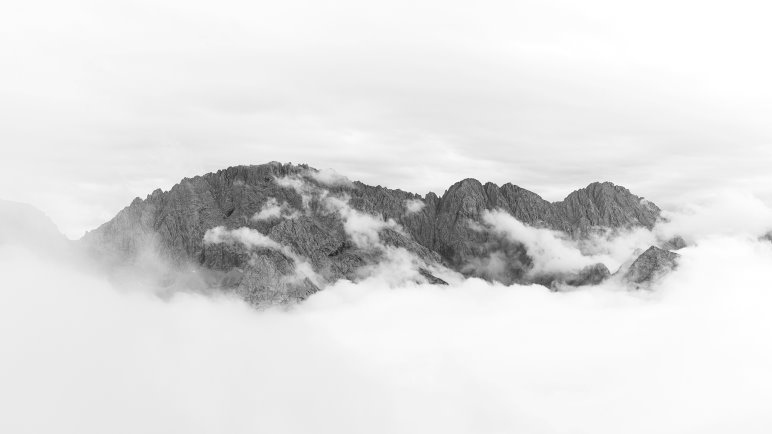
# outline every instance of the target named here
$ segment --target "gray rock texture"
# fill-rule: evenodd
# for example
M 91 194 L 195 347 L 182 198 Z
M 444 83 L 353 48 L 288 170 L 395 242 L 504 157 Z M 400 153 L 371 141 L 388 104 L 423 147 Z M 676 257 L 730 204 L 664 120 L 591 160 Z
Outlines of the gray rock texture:
M 569 276 L 565 279 L 565 283 L 570 286 L 575 286 L 596 285 L 601 283 L 611 275 L 610 270 L 603 264 L 600 263 L 588 266 L 580 270 L 579 272 Z
M 218 286 L 230 288 L 253 302 L 281 302 L 304 298 L 326 284 L 342 278 L 355 280 L 362 277 L 361 270 L 374 266 L 392 249 L 403 249 L 415 257 L 417 274 L 434 283 L 445 283 L 425 270 L 427 265 L 440 264 L 466 275 L 485 277 L 506 283 L 524 282 L 531 263 L 525 248 L 517 242 L 507 241 L 477 228 L 485 211 L 502 210 L 527 225 L 560 231 L 575 239 L 586 236 L 597 228 L 623 229 L 639 226 L 652 228 L 661 213 L 655 205 L 612 183 L 595 183 L 574 192 L 560 202 L 548 202 L 534 193 L 511 184 L 500 186 L 468 179 L 455 183 L 440 197 L 431 192 L 425 196 L 351 181 L 331 182 L 315 175 L 320 173 L 308 166 L 272 163 L 262 165 L 238 166 L 183 180 L 168 191 L 157 190 L 143 199 L 137 198 L 110 221 L 85 235 L 81 242 L 104 262 L 128 265 L 149 253 L 175 266 L 194 264 L 212 273 Z M 298 278 L 293 258 L 271 249 L 251 249 L 244 246 L 203 242 L 206 231 L 219 226 L 229 229 L 248 228 L 266 236 L 308 262 L 319 277 L 319 284 Z M 347 231 L 356 222 L 341 211 L 330 211 L 329 197 L 346 198 L 349 209 L 383 222 L 376 247 L 358 244 Z M 504 256 L 507 268 L 491 275 L 473 263 L 493 252 Z M 608 271 L 597 268 L 563 280 L 577 284 L 602 280 Z M 284 214 L 258 220 L 254 217 L 271 204 L 280 204 Z M 411 209 L 409 202 L 424 204 Z M 281 180 L 300 182 L 300 187 Z
M 533 283 L 541 284 L 557 291 L 566 286 L 571 286 L 575 287 L 580 286 L 596 285 L 601 283 L 612 275 L 610 271 L 603 263 L 597 263 L 572 272 L 538 276 L 533 279 Z
M 636 287 L 641 288 L 649 285 L 677 267 L 679 254 L 653 246 L 651 246 L 634 261 L 623 275 L 624 280 L 631 283 Z
M 244 271 L 240 271 L 240 276 L 230 275 L 234 279 L 235 292 L 250 303 L 258 305 L 265 304 L 282 304 L 296 300 L 301 300 L 318 291 L 319 287 L 305 277 L 295 276 L 296 269 L 292 259 L 278 252 L 269 250 L 253 256 L 246 266 Z

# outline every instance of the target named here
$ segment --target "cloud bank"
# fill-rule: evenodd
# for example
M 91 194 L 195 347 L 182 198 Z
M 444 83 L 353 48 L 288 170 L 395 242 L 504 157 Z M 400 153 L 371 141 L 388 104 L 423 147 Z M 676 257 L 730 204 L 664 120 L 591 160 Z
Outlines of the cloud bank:
M 117 286 L 92 269 L 40 255 L 13 241 L 0 245 L 0 333 L 0 407 L 4 408 L 0 431 L 40 433 L 194 433 L 421 432 L 476 433 L 520 432 L 535 433 L 685 433 L 768 433 L 772 426 L 767 404 L 772 398 L 772 292 L 772 243 L 736 233 L 726 221 L 697 213 L 688 215 L 704 223 L 691 246 L 683 250 L 679 268 L 659 282 L 653 291 L 631 292 L 613 282 L 558 294 L 540 286 L 505 286 L 474 279 L 459 279 L 444 287 L 387 280 L 409 265 L 409 259 L 388 261 L 388 268 L 358 283 L 340 281 L 290 309 L 255 310 L 233 297 L 178 292 L 162 300 L 154 292 Z M 207 234 L 209 242 L 236 242 L 255 247 L 278 248 L 253 232 L 214 230 Z M 735 219 L 747 219 L 735 203 L 704 205 L 728 211 Z M 550 245 L 563 241 L 541 232 L 530 241 Z

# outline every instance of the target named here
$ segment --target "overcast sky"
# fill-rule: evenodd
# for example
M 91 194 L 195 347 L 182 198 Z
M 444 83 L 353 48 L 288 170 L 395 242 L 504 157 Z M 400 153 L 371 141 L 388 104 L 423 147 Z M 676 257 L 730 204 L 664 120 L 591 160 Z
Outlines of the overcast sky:
M 772 192 L 772 74 L 770 10 L 763 2 L 659 1 L 509 1 L 505 2 L 409 1 L 134 1 L 88 2 L 24 0 L 0 5 L 0 198 L 28 202 L 46 211 L 68 236 L 75 237 L 105 221 L 133 199 L 191 176 L 238 164 L 301 161 L 318 168 L 331 168 L 356 180 L 424 193 L 441 192 L 462 177 L 518 184 L 554 201 L 596 179 L 616 182 L 664 206 L 677 204 L 685 197 L 724 187 L 746 188 L 769 200 Z

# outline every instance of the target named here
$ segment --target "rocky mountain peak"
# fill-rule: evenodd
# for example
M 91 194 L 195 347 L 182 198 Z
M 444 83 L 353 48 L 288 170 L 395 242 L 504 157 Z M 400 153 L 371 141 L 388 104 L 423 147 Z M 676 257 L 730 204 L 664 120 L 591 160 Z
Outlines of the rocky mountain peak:
M 554 203 L 564 218 L 562 229 L 575 235 L 581 235 L 593 227 L 610 227 L 614 228 L 623 227 L 643 226 L 649 228 L 653 227 L 659 217 L 661 211 L 657 206 L 641 197 L 634 195 L 627 189 L 609 182 L 593 183 L 584 188 L 575 191 L 570 194 L 562 201 Z

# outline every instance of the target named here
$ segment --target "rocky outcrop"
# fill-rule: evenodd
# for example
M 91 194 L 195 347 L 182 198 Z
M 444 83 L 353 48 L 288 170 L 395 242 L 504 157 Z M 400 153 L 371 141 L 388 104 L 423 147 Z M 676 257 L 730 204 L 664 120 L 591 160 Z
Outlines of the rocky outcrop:
M 556 292 L 567 287 L 591 286 L 600 284 L 612 275 L 607 266 L 601 263 L 596 264 L 590 265 L 573 272 L 568 272 L 553 274 L 541 275 L 534 277 L 533 282 L 550 288 Z
M 565 279 L 565 283 L 570 286 L 577 286 L 596 285 L 601 283 L 611 275 L 610 270 L 602 263 L 591 265 L 580 270 L 579 272 L 569 276 Z
M 439 278 L 433 275 L 427 270 L 423 268 L 419 268 L 419 273 L 426 281 L 428 283 L 435 285 L 448 285 L 448 283 L 442 279 Z
M 684 248 L 688 246 L 684 238 L 680 236 L 676 236 L 671 238 L 662 244 L 661 248 L 665 250 L 671 250 L 669 251 L 679 250 Z
M 677 267 L 679 254 L 653 246 L 651 246 L 634 261 L 623 275 L 623 279 L 638 288 L 646 287 Z
M 254 302 L 302 299 L 324 285 L 342 278 L 355 280 L 360 277 L 360 271 L 376 264 L 393 248 L 410 252 L 420 273 L 428 282 L 443 283 L 441 278 L 426 275 L 430 264 L 442 264 L 461 273 L 504 281 L 525 283 L 531 262 L 526 249 L 517 242 L 507 241 L 478 228 L 485 211 L 502 210 L 528 225 L 560 231 L 573 238 L 582 238 L 598 227 L 618 229 L 640 226 L 652 228 L 661 211 L 654 205 L 612 183 L 595 183 L 572 193 L 563 201 L 552 203 L 525 189 L 511 184 L 500 186 L 468 178 L 455 184 L 440 197 L 432 193 L 422 197 L 413 193 L 323 176 L 309 166 L 274 163 L 252 166 L 239 166 L 183 180 L 168 191 L 157 190 L 143 200 L 138 198 L 113 219 L 85 235 L 82 242 L 106 263 L 128 264 L 150 251 L 174 267 L 193 263 L 220 276 L 220 286 L 230 288 Z M 293 258 L 271 249 L 254 249 L 243 245 L 203 243 L 205 233 L 215 227 L 230 229 L 247 228 L 269 238 L 309 263 L 319 278 L 319 285 L 297 278 Z M 474 260 L 488 256 L 494 251 L 505 256 L 507 267 L 498 277 L 486 275 L 485 267 L 469 266 Z M 583 284 L 604 278 L 603 270 L 593 269 L 565 279 L 568 284 Z M 357 242 L 350 232 L 363 224 L 365 239 L 376 233 L 377 242 Z
M 255 305 L 272 304 L 282 304 L 297 300 L 301 300 L 320 290 L 309 278 L 297 275 L 296 265 L 292 259 L 278 252 L 269 250 L 253 256 L 240 276 L 230 275 L 235 285 L 235 292 L 247 301 Z

